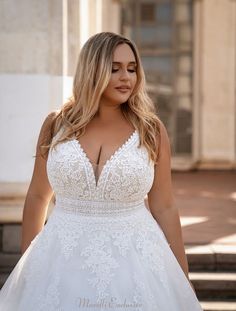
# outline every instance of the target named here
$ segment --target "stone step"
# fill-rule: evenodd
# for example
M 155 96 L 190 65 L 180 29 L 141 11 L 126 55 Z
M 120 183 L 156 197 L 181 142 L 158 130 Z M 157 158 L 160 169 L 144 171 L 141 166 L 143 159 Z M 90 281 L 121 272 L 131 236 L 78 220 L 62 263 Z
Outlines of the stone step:
M 14 267 L 17 263 L 21 256 L 21 254 L 19 253 L 14 254 L 6 253 L 0 253 L 0 273 L 10 273 L 12 271 Z
M 0 273 L 0 290 L 6 281 L 9 275 L 8 273 Z
M 198 299 L 204 299 L 218 300 L 227 299 L 236 300 L 236 273 L 216 272 L 190 272 L 189 277 L 195 289 Z
M 24 201 L 19 199 L 4 199 L 6 200 L 1 199 L 0 202 L 0 224 L 7 224 L 9 223 L 14 224 L 14 223 L 18 224 L 22 222 L 23 209 Z
M 200 303 L 204 311 L 236 311 L 236 301 L 200 301 Z
M 21 224 L 22 222 L 23 211 L 24 203 L 24 199 L 20 198 L 22 199 L 17 198 L 13 199 L 8 198 L 4 199 L 0 198 L 0 224 Z M 53 199 L 52 199 L 48 207 L 46 219 L 47 219 L 51 212 L 54 206 Z
M 209 245 L 197 246 L 185 245 L 186 254 L 188 259 L 189 267 L 189 271 L 236 271 L 236 245 L 229 245 L 211 244 Z

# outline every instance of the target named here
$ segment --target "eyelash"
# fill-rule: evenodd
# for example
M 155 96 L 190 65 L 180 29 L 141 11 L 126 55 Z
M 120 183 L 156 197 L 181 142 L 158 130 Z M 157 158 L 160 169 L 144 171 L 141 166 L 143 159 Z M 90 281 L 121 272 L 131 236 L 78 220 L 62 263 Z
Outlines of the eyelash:
M 137 71 L 135 70 L 131 69 L 127 70 L 131 73 L 135 73 Z M 120 69 L 112 69 L 112 73 L 114 73 L 118 71 Z

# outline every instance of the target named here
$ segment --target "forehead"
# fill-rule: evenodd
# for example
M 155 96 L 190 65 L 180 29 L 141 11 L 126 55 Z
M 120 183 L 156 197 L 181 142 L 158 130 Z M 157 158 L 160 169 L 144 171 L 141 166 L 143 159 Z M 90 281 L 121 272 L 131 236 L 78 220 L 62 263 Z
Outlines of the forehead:
M 130 62 L 134 62 L 136 61 L 135 56 L 132 50 L 128 44 L 124 43 L 125 44 L 119 44 L 114 51 L 113 56 L 113 62 L 125 62 L 123 63 Z

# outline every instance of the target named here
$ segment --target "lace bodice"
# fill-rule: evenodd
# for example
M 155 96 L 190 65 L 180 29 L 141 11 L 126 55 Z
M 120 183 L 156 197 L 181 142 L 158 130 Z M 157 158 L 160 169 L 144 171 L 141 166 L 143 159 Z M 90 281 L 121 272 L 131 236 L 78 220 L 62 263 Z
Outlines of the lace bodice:
M 107 160 L 101 172 L 97 184 L 95 177 L 93 167 L 86 154 L 76 138 L 59 144 L 54 149 L 50 149 L 47 164 L 47 170 L 49 181 L 55 193 L 56 199 L 56 203 L 64 208 L 82 212 L 86 214 L 107 214 L 125 211 L 140 206 L 152 185 L 154 177 L 154 165 L 152 161 L 149 162 L 148 153 L 145 147 L 138 147 L 139 141 L 139 135 L 136 129 L 121 147 Z M 55 140 L 60 134 L 59 132 L 53 139 Z

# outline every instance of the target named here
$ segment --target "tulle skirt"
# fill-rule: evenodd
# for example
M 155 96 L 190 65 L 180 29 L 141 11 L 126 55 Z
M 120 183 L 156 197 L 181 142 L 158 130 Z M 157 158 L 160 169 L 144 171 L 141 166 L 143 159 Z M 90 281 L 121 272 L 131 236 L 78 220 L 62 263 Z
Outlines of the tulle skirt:
M 104 216 L 82 215 L 78 213 L 67 211 L 56 205 L 42 231 L 36 236 L 20 259 L 8 278 L 0 292 L 0 310 L 9 311 L 76 311 L 84 310 L 95 311 L 111 310 L 120 311 L 198 311 L 203 310 L 191 286 L 172 251 L 159 225 L 144 205 L 134 211 L 126 212 L 128 214 Z

